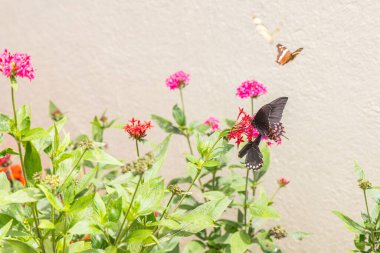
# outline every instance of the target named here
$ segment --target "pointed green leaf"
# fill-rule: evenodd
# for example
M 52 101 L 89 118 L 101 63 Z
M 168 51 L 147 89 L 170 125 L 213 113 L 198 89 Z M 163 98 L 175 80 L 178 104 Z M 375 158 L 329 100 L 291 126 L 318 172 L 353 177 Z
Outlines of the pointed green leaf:
M 26 142 L 25 154 L 24 161 L 26 173 L 26 177 L 28 181 L 34 184 L 34 174 L 42 171 L 42 165 L 40 156 L 38 152 L 34 146 L 31 142 Z

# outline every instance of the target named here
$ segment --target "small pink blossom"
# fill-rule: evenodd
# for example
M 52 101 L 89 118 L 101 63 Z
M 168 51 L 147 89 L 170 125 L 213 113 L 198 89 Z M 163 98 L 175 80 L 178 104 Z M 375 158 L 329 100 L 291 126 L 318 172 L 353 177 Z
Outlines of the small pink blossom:
M 0 167 L 8 167 L 11 163 L 11 156 L 10 154 L 6 154 L 6 155 L 0 158 Z
M 255 98 L 259 96 L 263 95 L 267 93 L 267 89 L 263 84 L 258 82 L 254 80 L 246 80 L 237 88 L 236 95 L 243 99 L 244 98 Z
M 217 118 L 213 117 L 209 117 L 204 123 L 204 124 L 209 125 L 212 131 L 215 131 L 219 129 L 219 120 Z
M 288 184 L 289 184 L 290 181 L 285 178 L 281 178 L 277 180 L 277 183 L 280 188 L 284 187 Z
M 185 87 L 185 86 L 189 84 L 190 79 L 190 75 L 181 70 L 173 74 L 166 79 L 166 85 L 172 90 Z
M 11 54 L 6 48 L 3 53 L 0 56 L 0 73 L 4 73 L 2 74 L 9 78 L 19 77 L 23 78 L 25 77 L 31 80 L 35 78 L 34 71 L 34 70 L 31 64 L 31 57 L 28 55 L 24 53 L 19 53 Z

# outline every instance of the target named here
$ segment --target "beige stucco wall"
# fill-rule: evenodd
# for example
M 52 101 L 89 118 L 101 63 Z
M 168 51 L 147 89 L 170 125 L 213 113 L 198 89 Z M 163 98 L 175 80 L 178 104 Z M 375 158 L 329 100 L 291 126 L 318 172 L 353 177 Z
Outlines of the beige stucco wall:
M 202 120 L 211 115 L 218 117 L 235 117 L 238 106 L 248 106 L 248 102 L 237 99 L 234 94 L 236 86 L 245 79 L 257 78 L 268 86 L 270 93 L 256 104 L 256 107 L 283 94 L 290 97 L 284 118 L 290 140 L 273 149 L 273 164 L 264 184 L 273 190 L 275 179 L 283 175 L 291 180 L 290 187 L 279 195 L 279 203 L 288 230 L 301 229 L 314 233 L 311 238 L 301 243 L 293 243 L 290 239 L 284 246 L 284 252 L 344 252 L 350 248 L 352 236 L 330 212 L 335 208 L 357 218 L 364 205 L 353 174 L 353 160 L 358 159 L 366 170 L 369 178 L 380 183 L 379 173 L 380 95 L 379 73 L 380 37 L 380 2 L 375 0 L 347 1 L 312 0 L 240 1 L 173 1 L 163 0 L 141 1 L 33 1 L 27 0 L 11 1 L 1 0 L 0 11 L 0 48 L 8 48 L 12 51 L 27 52 L 32 55 L 37 77 L 32 83 L 24 80 L 17 95 L 18 104 L 28 103 L 33 107 L 34 124 L 47 126 L 50 121 L 47 115 L 48 100 L 52 99 L 69 115 L 71 122 L 66 126 L 73 136 L 90 130 L 89 123 L 93 115 L 108 109 L 109 114 L 124 121 L 133 116 L 148 119 L 151 112 L 170 117 L 170 107 L 179 100 L 178 94 L 167 89 L 164 84 L 165 77 L 180 68 L 192 74 L 192 82 L 184 91 L 189 118 Z M 279 40 L 293 49 L 300 46 L 305 48 L 301 55 L 292 63 L 282 67 L 274 63 L 276 53 L 274 46 L 266 43 L 258 34 L 251 19 L 252 12 L 258 14 L 269 28 L 282 24 Z M 184 140 L 175 137 L 170 149 L 170 157 L 162 173 L 168 178 L 184 173 L 182 153 L 187 151 Z M 110 146 L 110 152 L 119 158 L 130 159 L 134 157 L 133 147 L 124 133 L 112 129 L 106 137 Z M 9 84 L 3 78 L 0 82 L 0 112 L 10 112 Z M 156 127 L 150 136 L 152 141 L 158 141 L 165 135 Z

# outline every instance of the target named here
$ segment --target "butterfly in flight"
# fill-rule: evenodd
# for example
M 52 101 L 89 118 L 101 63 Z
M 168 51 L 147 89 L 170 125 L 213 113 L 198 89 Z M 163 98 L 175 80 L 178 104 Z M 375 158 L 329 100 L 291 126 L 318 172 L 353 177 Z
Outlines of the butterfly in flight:
M 304 48 L 299 48 L 293 52 L 292 52 L 284 46 L 281 44 L 277 44 L 278 55 L 277 56 L 276 62 L 281 65 L 284 65 L 289 62 L 293 60 L 303 49 Z
M 255 116 L 252 125 L 258 130 L 259 134 L 255 140 L 248 143 L 240 150 L 238 154 L 239 158 L 246 156 L 245 162 L 247 169 L 251 169 L 255 171 L 259 170 L 263 165 L 263 156 L 259 148 L 259 145 L 262 137 L 266 137 L 277 142 L 279 141 L 284 132 L 284 129 L 281 122 L 282 114 L 288 99 L 287 97 L 281 97 L 261 107 Z
M 277 37 L 280 31 L 280 29 L 278 28 L 271 32 L 269 30 L 256 15 L 253 15 L 252 18 L 255 25 L 256 25 L 256 29 L 259 34 L 269 43 L 272 44 Z

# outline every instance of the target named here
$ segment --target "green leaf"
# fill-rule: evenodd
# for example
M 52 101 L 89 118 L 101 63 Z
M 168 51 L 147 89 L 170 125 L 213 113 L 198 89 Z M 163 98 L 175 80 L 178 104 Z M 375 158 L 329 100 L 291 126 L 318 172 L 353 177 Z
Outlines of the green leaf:
M 157 115 L 153 115 L 155 114 L 151 115 L 152 120 L 154 120 L 161 129 L 168 133 L 181 134 L 181 133 L 180 129 L 176 127 L 168 120 Z
M 300 231 L 297 231 L 290 233 L 290 235 L 293 239 L 301 241 L 306 238 L 310 236 L 311 234 L 311 233 Z
M 59 211 L 61 211 L 63 210 L 63 206 L 60 200 L 55 196 L 53 194 L 50 190 L 43 185 L 38 185 L 38 186 L 44 194 L 47 199 L 52 206 Z
M 44 229 L 50 230 L 55 229 L 55 225 L 50 221 L 45 219 L 40 219 L 39 224 L 39 228 Z
M 19 154 L 16 152 L 11 148 L 7 148 L 3 150 L 0 152 L 0 157 L 2 157 L 6 155 L 6 154 L 17 155 Z
M 7 176 L 6 173 L 0 173 L 0 187 L 1 191 L 3 191 L 7 193 L 11 191 L 11 186 Z
M 34 174 L 42 171 L 42 165 L 40 156 L 38 152 L 34 146 L 31 142 L 26 142 L 25 154 L 24 161 L 26 173 L 26 175 L 28 182 L 32 182 L 34 185 Z
M 22 141 L 30 141 L 43 138 L 49 138 L 50 136 L 48 132 L 45 129 L 41 128 L 33 128 L 35 129 L 31 129 L 25 132 L 22 137 Z
M 137 191 L 136 198 L 134 204 L 137 209 L 136 212 L 139 215 L 146 215 L 160 208 L 162 199 L 164 198 L 165 189 L 164 186 L 164 182 L 162 178 L 155 178 L 145 182 L 141 184 Z
M 154 148 L 153 152 L 155 161 L 151 168 L 146 172 L 145 171 L 144 177 L 146 180 L 154 178 L 158 173 L 163 165 L 164 162 L 167 155 L 170 140 L 172 135 L 168 135 L 161 143 Z
M 365 229 L 363 226 L 356 222 L 352 220 L 352 219 L 338 211 L 332 211 L 335 215 L 343 221 L 347 229 L 353 232 L 365 233 Z
M 221 164 L 219 161 L 215 160 L 209 160 L 203 163 L 204 168 L 205 167 L 213 167 L 220 166 Z
M 200 241 L 191 241 L 187 243 L 183 251 L 183 253 L 195 253 L 204 252 L 206 248 L 204 244 Z
M 31 122 L 30 115 L 30 108 L 24 105 L 22 107 L 17 110 L 17 117 L 18 127 L 17 125 L 18 130 L 22 133 L 29 131 Z
M 122 163 L 118 160 L 107 153 L 103 150 L 98 148 L 93 148 L 95 149 L 91 149 L 86 152 L 83 159 L 89 161 L 96 163 L 102 164 L 103 165 L 122 166 L 123 166 L 123 163 Z
M 7 133 L 10 132 L 10 119 L 7 115 L 3 114 L 0 114 L 0 133 L 5 133 L 3 132 Z
M 251 237 L 244 231 L 238 231 L 234 233 L 229 237 L 230 251 L 232 253 L 244 253 L 249 247 L 251 243 Z
M 143 229 L 139 229 L 141 230 L 134 230 L 134 231 L 129 233 L 126 240 L 130 243 L 142 242 L 146 239 L 151 236 L 153 231 L 151 230 Z
M 7 236 L 8 232 L 10 229 L 12 225 L 13 220 L 10 220 L 6 225 L 1 228 L 0 229 L 0 240 Z
M 219 200 L 224 198 L 227 196 L 221 191 L 208 191 L 203 193 L 203 197 L 211 201 L 214 200 Z
M 3 240 L 4 244 L 10 247 L 16 251 L 14 252 L 21 253 L 38 253 L 34 248 L 24 242 L 19 241 L 19 240 L 8 238 L 4 239 Z
M 91 193 L 81 197 L 74 201 L 74 204 L 71 206 L 70 211 L 72 213 L 80 212 L 81 211 L 89 206 L 92 202 L 95 195 L 95 193 Z
M 91 123 L 92 127 L 92 132 L 93 140 L 97 142 L 103 142 L 103 128 L 102 124 L 96 115 Z
M 43 196 L 39 190 L 35 188 L 25 188 L 8 195 L 4 194 L 0 194 L 0 206 L 9 204 L 22 203 L 35 202 L 42 198 Z
M 118 221 L 121 215 L 122 207 L 122 198 L 120 197 L 115 200 L 116 199 L 111 199 L 108 205 L 107 206 L 107 210 L 108 220 L 111 221 L 115 222 Z
M 173 117 L 179 126 L 183 127 L 186 126 L 186 117 L 184 113 L 181 108 L 179 108 L 177 104 L 173 106 L 172 113 Z
M 265 144 L 261 149 L 261 152 L 263 156 L 263 166 L 257 173 L 257 179 L 255 180 L 259 181 L 266 173 L 267 172 L 270 165 L 270 160 L 271 162 L 270 155 L 270 150 L 268 146 L 268 145 Z
M 355 161 L 354 164 L 354 170 L 356 177 L 357 175 L 358 180 L 360 180 L 365 179 L 365 175 L 363 170 L 360 165 L 359 165 L 357 161 Z

